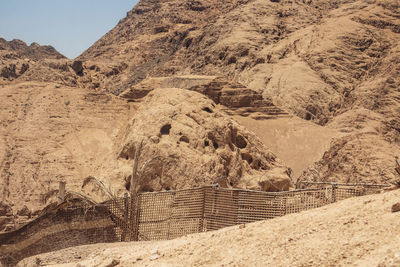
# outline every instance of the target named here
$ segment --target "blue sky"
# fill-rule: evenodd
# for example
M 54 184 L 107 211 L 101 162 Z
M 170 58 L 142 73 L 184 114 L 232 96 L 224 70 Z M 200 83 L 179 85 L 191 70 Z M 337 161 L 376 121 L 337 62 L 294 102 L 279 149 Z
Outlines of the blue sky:
M 110 30 L 117 24 L 119 20 L 125 17 L 127 12 L 132 9 L 138 0 L 0 0 L 0 37 L 9 41 L 13 39 L 20 39 L 24 41 L 28 44 L 36 42 L 42 45 L 52 45 L 61 53 L 70 58 L 75 58 L 88 48 L 96 41 Z

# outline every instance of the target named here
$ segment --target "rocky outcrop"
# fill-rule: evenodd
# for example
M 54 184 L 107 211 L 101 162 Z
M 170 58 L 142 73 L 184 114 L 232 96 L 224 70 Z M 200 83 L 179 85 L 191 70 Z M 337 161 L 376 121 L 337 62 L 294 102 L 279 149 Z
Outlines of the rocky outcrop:
M 18 62 L 15 64 L 12 63 L 8 65 L 3 67 L 1 70 L 0 76 L 6 79 L 12 80 L 13 79 L 17 78 L 25 73 L 29 68 L 29 64 L 25 63 Z
M 231 114 L 249 113 L 256 118 L 260 109 L 256 95 L 261 94 L 266 101 L 303 119 L 347 135 L 331 142 L 332 146 L 326 148 L 326 157 L 320 159 L 319 179 L 336 179 L 342 181 L 368 181 L 385 182 L 395 178 L 393 156 L 400 146 L 400 115 L 399 72 L 400 52 L 399 21 L 399 5 L 397 0 L 377 0 L 365 1 L 349 0 L 327 1 L 267 1 L 263 0 L 245 1 L 200 1 L 193 5 L 190 0 L 180 1 L 171 0 L 159 2 L 143 0 L 111 31 L 85 52 L 80 59 L 105 64 L 109 62 L 117 66 L 124 63 L 129 65 L 116 75 L 106 77 L 97 71 L 96 78 L 102 81 L 100 86 L 118 95 L 128 88 L 139 88 L 136 92 L 140 98 L 147 93 L 142 83 L 149 77 L 166 77 L 196 74 L 226 77 L 230 81 L 238 82 L 252 91 L 231 88 L 223 93 L 226 99 L 217 93 L 225 90 L 213 90 L 217 85 L 212 83 L 195 85 L 197 91 L 201 91 L 219 103 L 225 101 L 231 107 L 225 110 Z M 375 128 L 372 135 L 359 131 L 359 109 L 366 109 L 374 113 L 379 119 L 367 118 L 366 128 Z M 368 157 L 374 145 L 378 151 L 385 146 L 386 152 L 375 154 L 375 158 Z M 339 122 L 342 114 L 347 115 L 348 125 Z M 259 104 L 264 108 L 269 104 L 264 102 Z M 255 99 L 248 107 L 248 99 Z M 367 164 L 358 167 L 351 169 L 359 164 Z
M 120 96 L 132 100 L 140 99 L 156 88 L 180 88 L 198 92 L 209 97 L 217 104 L 221 104 L 224 111 L 231 115 L 249 116 L 255 119 L 267 119 L 280 117 L 289 115 L 288 113 L 274 105 L 271 99 L 264 99 L 261 93 L 250 89 L 237 82 L 222 77 L 210 76 L 186 75 L 188 76 L 155 77 L 146 79 L 123 92 Z
M 146 182 L 141 185 L 141 191 L 153 191 L 186 188 L 216 183 L 224 187 L 239 187 L 270 191 L 287 190 L 291 187 L 290 170 L 286 167 L 269 151 L 262 144 L 256 136 L 239 125 L 218 109 L 213 102 L 201 94 L 187 90 L 170 88 L 152 90 L 143 100 L 139 109 L 124 132 L 120 147 L 119 158 L 120 166 L 125 166 L 125 179 L 129 182 L 136 146 L 144 140 L 141 165 L 153 158 L 156 159 L 153 165 L 143 176 Z
M 7 51 L 9 55 L 11 53 L 21 58 L 28 58 L 33 60 L 50 59 L 64 59 L 67 58 L 57 51 L 54 47 L 47 45 L 42 46 L 35 42 L 28 46 L 26 43 L 21 40 L 15 39 L 9 42 L 2 38 L 0 38 L 0 51 L 4 52 Z

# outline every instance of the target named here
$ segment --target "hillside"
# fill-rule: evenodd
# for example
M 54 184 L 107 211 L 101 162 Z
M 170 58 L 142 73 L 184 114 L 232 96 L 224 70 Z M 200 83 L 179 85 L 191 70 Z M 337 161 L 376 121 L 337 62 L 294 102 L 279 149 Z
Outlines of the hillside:
M 345 182 L 369 181 L 386 182 L 397 179 L 394 159 L 399 148 L 399 126 L 400 46 L 399 24 L 400 4 L 398 0 L 386 1 L 375 0 L 363 1 L 348 0 L 338 1 L 266 1 L 262 0 L 244 1 L 151 1 L 143 0 L 113 29 L 79 57 L 88 64 L 114 66 L 106 75 L 89 69 L 86 75 L 97 78 L 99 87 L 118 95 L 129 88 L 134 92 L 137 84 L 148 77 L 195 74 L 225 76 L 268 98 L 277 106 L 304 120 L 326 127 L 327 131 L 338 132 L 329 147 L 323 146 L 315 149 L 324 151 L 308 170 L 306 165 L 298 169 L 297 176 L 307 169 L 301 179 L 312 177 L 317 180 L 339 180 Z M 249 121 L 245 126 L 250 127 L 261 123 Z M 294 145 L 294 155 L 299 152 Z M 274 153 L 287 153 L 279 150 Z
M 28 46 L 25 42 L 17 39 L 10 41 L 0 38 L 0 84 L 7 84 L 12 81 L 20 81 L 57 82 L 72 86 L 77 86 L 76 76 L 77 76 L 73 68 L 73 63 L 68 59 L 57 51 L 54 47 L 46 45 L 42 46 L 37 43 L 33 43 Z
M 189 266 L 294 266 L 398 266 L 400 262 L 399 248 L 400 244 L 400 212 L 392 213 L 391 208 L 393 204 L 400 201 L 400 189 L 388 193 L 348 199 L 320 208 L 269 220 L 222 229 L 222 230 L 186 236 L 175 240 L 154 242 L 156 241 L 91 245 L 65 249 L 55 252 L 39 255 L 24 260 L 17 266 L 31 266 L 39 261 L 41 266 Z M 110 265 L 113 261 L 118 264 Z
M 7 41 L 0 37 L 0 51 L 2 51 L 2 56 L 10 58 L 10 57 L 23 58 L 27 58 L 35 60 L 48 59 L 65 59 L 65 57 L 61 54 L 53 47 L 48 45 L 42 46 L 37 43 L 33 43 L 28 46 L 25 42 L 21 41 L 22 40 L 15 39 L 11 41 Z
M 117 25 L 74 61 L 65 58 L 52 48 L 35 44 L 29 46 L 18 40 L 8 42 L 0 38 L 0 122 L 0 230 L 11 230 L 34 215 L 56 196 L 45 197 L 57 188 L 60 181 L 66 181 L 68 189 L 85 193 L 101 201 L 106 197 L 94 188 L 82 188 L 82 182 L 88 175 L 93 175 L 112 185 L 118 195 L 126 194 L 136 146 L 144 139 L 146 147 L 142 164 L 153 157 L 171 158 L 171 162 L 158 162 L 150 176 L 159 178 L 141 186 L 144 191 L 188 187 L 217 182 L 227 187 L 250 187 L 254 189 L 278 190 L 264 187 L 265 181 L 283 185 L 279 190 L 292 188 L 297 180 L 386 183 L 399 181 L 395 160 L 400 150 L 400 44 L 400 0 L 273 0 L 185 1 L 177 0 L 141 0 Z

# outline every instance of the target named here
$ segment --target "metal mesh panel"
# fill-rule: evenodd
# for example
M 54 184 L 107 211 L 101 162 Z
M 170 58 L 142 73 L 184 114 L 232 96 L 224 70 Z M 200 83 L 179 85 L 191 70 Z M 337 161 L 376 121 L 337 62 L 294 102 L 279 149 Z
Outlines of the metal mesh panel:
M 346 199 L 347 198 L 372 194 L 381 193 L 382 189 L 390 187 L 390 185 L 384 184 L 346 184 L 327 182 L 310 182 L 304 181 L 300 183 L 300 188 L 308 188 L 307 190 L 311 190 L 310 188 L 330 188 L 332 194 L 332 198 L 331 202 L 334 202 Z
M 131 234 L 131 226 L 129 222 L 130 213 L 132 209 L 131 208 L 131 199 L 127 197 L 119 199 L 113 200 L 108 201 L 104 203 L 108 208 L 110 212 L 112 220 L 115 224 L 115 234 L 119 241 L 129 241 Z
M 212 187 L 205 189 L 204 208 L 204 228 L 206 231 L 219 229 L 237 224 L 238 202 L 238 192 L 236 191 L 225 189 L 219 189 Z
M 171 212 L 170 226 L 168 235 L 168 239 L 178 237 L 189 234 L 201 232 L 203 231 L 203 224 L 204 202 L 204 193 L 207 188 L 198 188 L 189 190 L 177 191 L 175 195 L 175 200 L 172 207 Z
M 17 231 L 0 235 L 0 241 L 7 245 L 0 252 L 0 262 L 9 264 L 10 259 L 16 259 L 28 255 L 32 255 L 75 245 L 105 242 L 148 240 L 163 240 L 176 238 L 188 234 L 220 229 L 225 227 L 272 218 L 319 207 L 351 197 L 379 193 L 388 185 L 323 183 L 303 182 L 299 185 L 308 189 L 274 193 L 237 189 L 228 189 L 215 186 L 208 186 L 200 188 L 140 194 L 134 199 L 128 197 L 124 198 L 111 200 L 95 206 L 86 203 L 69 201 L 58 206 L 56 212 L 47 213 Z M 31 246 L 25 246 L 25 240 L 32 238 L 39 240 Z
M 168 234 L 170 227 L 170 219 L 175 195 L 171 192 L 163 192 L 156 194 L 152 193 L 144 194 L 139 195 L 138 199 L 138 222 L 139 240 L 159 240 L 168 239 Z
M 275 217 L 284 215 L 285 209 L 285 199 L 282 195 L 274 193 L 257 192 L 253 191 L 240 190 L 238 191 L 239 195 L 238 210 L 238 219 L 237 223 L 241 224 L 248 223 L 260 220 L 273 218 Z
M 119 240 L 123 241 L 136 240 L 160 240 L 171 239 L 189 234 L 220 229 L 225 227 L 268 219 L 319 207 L 347 198 L 369 194 L 378 193 L 388 185 L 348 184 L 303 182 L 303 187 L 308 187 L 308 189 L 274 193 L 248 190 L 220 188 L 216 186 L 208 186 L 200 188 L 161 192 L 138 194 L 137 205 L 133 205 L 130 198 L 115 200 L 106 203 L 110 210 L 115 226 L 115 233 Z
M 318 189 L 299 190 L 295 191 L 285 192 L 282 193 L 286 199 L 285 214 L 295 213 L 310 209 L 320 207 L 332 203 L 332 188 L 320 188 Z
M 131 210 L 132 204 L 129 198 L 107 203 L 116 223 L 115 231 L 120 240 L 158 240 L 171 239 L 189 234 L 220 229 L 225 227 L 268 219 L 319 207 L 347 198 L 380 192 L 385 185 L 371 185 L 303 182 L 308 189 L 274 193 L 248 190 L 220 188 L 216 186 L 208 186 L 200 188 L 164 192 L 144 193 L 138 195 L 137 212 Z M 136 224 L 138 236 L 134 236 Z

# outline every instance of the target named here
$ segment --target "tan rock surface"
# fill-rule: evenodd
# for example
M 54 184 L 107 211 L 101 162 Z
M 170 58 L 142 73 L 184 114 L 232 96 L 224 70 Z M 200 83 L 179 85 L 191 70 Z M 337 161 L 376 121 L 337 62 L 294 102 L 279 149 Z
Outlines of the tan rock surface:
M 249 266 L 389 266 L 398 266 L 400 262 L 400 254 L 398 249 L 400 245 L 400 212 L 392 213 L 390 207 L 400 199 L 400 189 L 383 194 L 352 198 L 320 208 L 269 220 L 223 229 L 218 231 L 192 235 L 169 241 L 102 244 L 65 249 L 60 251 L 36 256 L 24 260 L 17 266 L 30 266 L 39 258 L 43 266 L 53 266 L 74 267 L 79 264 L 85 266 L 104 266 L 114 260 L 120 261 L 120 266 Z
M 12 217 L 26 205 L 29 210 L 35 213 L 46 205 L 43 196 L 51 190 L 58 189 L 59 181 L 65 181 L 69 190 L 79 191 L 83 179 L 88 175 L 107 175 L 106 169 L 117 169 L 108 158 L 113 156 L 113 144 L 119 128 L 126 123 L 129 115 L 129 106 L 123 101 L 111 96 L 86 90 L 77 90 L 77 88 L 66 87 L 51 83 L 41 83 L 27 82 L 0 86 L 0 100 L 2 104 L 0 108 L 0 157 L 1 161 L 0 172 L 0 201 L 12 206 Z
M 152 182 L 142 185 L 142 191 L 157 191 L 163 189 L 177 189 L 195 187 L 208 184 L 218 183 L 225 187 L 237 187 L 273 191 L 287 190 L 292 187 L 290 179 L 291 171 L 280 162 L 261 142 L 255 135 L 244 128 L 231 119 L 215 105 L 213 101 L 198 93 L 182 89 L 164 88 L 151 91 L 144 99 L 125 131 L 121 135 L 119 158 L 121 169 L 126 169 L 126 181 L 131 173 L 136 146 L 144 139 L 144 147 L 142 153 L 142 163 L 152 158 L 161 157 L 159 161 L 155 162 L 151 170 L 145 174 L 144 179 Z M 267 186 L 263 184 L 272 184 Z
M 347 149 L 347 153 L 329 153 L 337 146 L 326 147 L 327 140 L 320 141 L 321 145 L 308 150 L 310 161 L 295 167 L 297 176 L 315 161 L 320 161 L 325 150 L 332 159 L 322 161 L 323 168 L 312 168 L 322 180 L 334 172 L 333 178 L 343 181 L 364 181 L 369 174 L 367 181 L 383 182 L 398 179 L 393 170 L 395 166 L 393 155 L 397 153 L 399 144 L 399 85 L 400 43 L 398 18 L 400 6 L 397 0 L 383 1 L 378 0 L 308 1 L 224 1 L 198 2 L 199 7 L 193 8 L 190 1 L 165 1 L 161 3 L 143 0 L 118 25 L 83 54 L 80 58 L 88 64 L 109 65 L 113 70 L 106 75 L 98 71 L 88 71 L 89 76 L 99 80 L 100 87 L 118 94 L 129 88 L 137 86 L 148 77 L 197 74 L 227 77 L 263 95 L 264 99 L 270 99 L 274 106 L 323 126 L 328 126 L 325 132 L 343 133 L 347 139 L 358 140 L 358 129 L 354 129 L 360 119 L 359 110 L 368 110 L 371 115 L 366 117 L 363 128 L 374 128 L 378 135 L 364 135 L 357 149 Z M 288 154 L 294 149 L 296 155 L 304 152 L 304 147 L 309 147 L 306 140 L 305 146 L 293 145 L 289 148 L 280 146 L 285 151 L 272 151 L 276 154 Z M 365 157 L 366 168 L 362 175 L 353 173 L 353 164 L 358 164 Z M 375 145 L 383 152 L 369 158 Z M 329 165 L 330 161 L 341 162 L 339 169 Z M 341 122 L 346 115 L 346 125 Z M 323 171 L 324 167 L 333 171 Z
M 262 185 L 272 178 L 284 184 L 279 190 L 291 187 L 290 172 L 271 152 L 267 150 L 256 136 L 233 121 L 208 98 L 198 93 L 180 89 L 161 89 L 146 97 L 142 103 L 128 103 L 123 99 L 104 93 L 96 93 L 90 90 L 67 87 L 52 83 L 25 82 L 8 84 L 1 87 L 0 100 L 3 104 L 0 111 L 0 116 L 2 125 L 0 133 L 0 157 L 1 161 L 0 176 L 1 202 L 11 207 L 12 211 L 3 222 L 2 230 L 11 230 L 30 218 L 20 215 L 28 211 L 34 215 L 42 208 L 56 198 L 53 194 L 46 200 L 47 193 L 58 188 L 58 182 L 63 181 L 67 182 L 67 189 L 81 193 L 83 180 L 90 175 L 100 178 L 120 196 L 126 192 L 125 183 L 131 173 L 134 149 L 134 145 L 143 138 L 147 141 L 142 160 L 145 161 L 154 156 L 162 156 L 169 160 L 162 171 L 163 177 L 163 186 L 155 179 L 150 185 L 142 185 L 143 191 L 192 187 L 218 182 L 225 186 L 237 186 L 271 190 Z M 105 195 L 95 187 L 89 186 L 82 191 L 98 201 L 106 200 Z M 160 134 L 161 127 L 171 123 L 170 135 Z M 155 167 L 154 172 L 147 173 L 148 177 L 160 174 L 160 169 Z
M 231 115 L 249 116 L 258 120 L 262 120 L 288 116 L 290 114 L 273 104 L 271 99 L 263 97 L 261 93 L 248 88 L 237 82 L 221 77 L 212 76 L 186 75 L 184 76 L 174 76 L 166 77 L 148 78 L 126 90 L 119 96 L 130 99 L 139 99 L 155 88 L 180 88 L 198 92 L 207 96 L 217 104 L 223 105 L 226 112 Z

